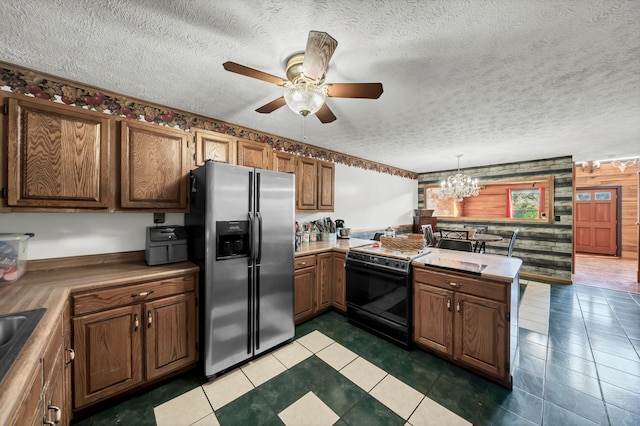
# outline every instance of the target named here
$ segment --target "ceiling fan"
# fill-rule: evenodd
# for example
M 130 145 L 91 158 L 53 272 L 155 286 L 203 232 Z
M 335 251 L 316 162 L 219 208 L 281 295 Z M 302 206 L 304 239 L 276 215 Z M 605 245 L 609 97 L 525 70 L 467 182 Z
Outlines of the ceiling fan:
M 284 95 L 257 109 L 258 113 L 270 113 L 278 109 L 286 104 L 295 112 L 305 117 L 315 113 L 322 123 L 329 123 L 335 121 L 336 117 L 325 102 L 326 97 L 378 99 L 383 91 L 382 83 L 332 83 L 324 84 L 328 64 L 337 46 L 337 41 L 326 32 L 310 31 L 305 52 L 291 56 L 287 61 L 286 70 L 287 80 L 270 74 L 229 61 L 224 63 L 223 67 L 228 71 L 254 78 L 285 87 Z

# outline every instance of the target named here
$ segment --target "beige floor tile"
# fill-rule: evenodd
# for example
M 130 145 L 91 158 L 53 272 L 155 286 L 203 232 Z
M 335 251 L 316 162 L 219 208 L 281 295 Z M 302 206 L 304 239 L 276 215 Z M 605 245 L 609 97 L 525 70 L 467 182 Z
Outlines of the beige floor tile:
M 419 392 L 391 375 L 388 375 L 371 390 L 370 394 L 379 401 L 404 419 L 407 420 L 425 396 Z
M 520 310 L 519 313 L 518 317 L 520 321 L 525 320 L 529 320 L 545 324 L 546 323 L 548 322 L 548 315 L 546 315 L 539 313 L 533 313 L 526 310 Z
M 313 353 L 299 343 L 295 341 L 273 352 L 273 356 L 277 358 L 286 368 L 290 368 L 302 361 L 313 355 Z
M 249 379 L 254 386 L 256 387 L 268 381 L 286 370 L 286 367 L 271 354 L 267 354 L 241 367 L 241 369 Z
M 411 425 L 418 426 L 471 426 L 471 423 L 430 399 L 425 397 L 411 416 L 408 421 Z
M 316 354 L 318 357 L 337 370 L 340 370 L 359 356 L 339 343 L 333 343 Z
M 214 413 L 212 413 L 204 418 L 192 424 L 191 426 L 220 426 L 220 424 L 217 418 Z
M 202 387 L 210 402 L 214 410 L 218 410 L 225 405 L 239 397 L 252 390 L 254 386 L 244 373 L 240 369 L 236 369 L 203 385 Z
M 213 410 L 201 386 L 190 391 L 154 408 L 155 419 L 158 426 L 188 426 L 200 420 L 213 413 Z
M 326 347 L 334 343 L 334 340 L 316 330 L 296 340 L 315 354 Z
M 331 426 L 339 420 L 339 416 L 334 412 L 315 395 L 311 392 L 309 392 L 277 415 L 286 426 L 325 426 Z
M 526 305 L 520 305 L 518 309 L 519 315 L 520 315 L 524 312 L 531 314 L 534 314 L 540 316 L 544 318 L 548 318 L 549 314 L 549 310 L 546 308 L 541 308 L 536 306 Z
M 373 364 L 360 357 L 359 357 L 340 370 L 340 373 L 367 392 L 368 392 L 384 378 L 387 374 L 387 373 Z
M 533 331 L 543 334 L 548 335 L 548 325 L 546 324 L 541 323 L 525 319 L 520 319 L 519 324 L 518 324 L 520 328 L 522 328 Z

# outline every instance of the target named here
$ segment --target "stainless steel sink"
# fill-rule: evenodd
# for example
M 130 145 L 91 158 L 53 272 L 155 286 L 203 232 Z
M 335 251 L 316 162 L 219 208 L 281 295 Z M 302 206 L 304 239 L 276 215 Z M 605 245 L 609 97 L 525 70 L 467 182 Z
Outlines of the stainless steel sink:
M 15 360 L 35 329 L 45 312 L 45 307 L 33 310 L 23 311 L 5 315 L 0 315 L 0 381 L 1 381 Z

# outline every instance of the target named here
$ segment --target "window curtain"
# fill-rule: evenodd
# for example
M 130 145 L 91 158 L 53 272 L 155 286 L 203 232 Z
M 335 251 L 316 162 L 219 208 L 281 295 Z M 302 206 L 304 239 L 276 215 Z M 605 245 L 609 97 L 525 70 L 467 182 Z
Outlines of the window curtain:
M 512 189 L 507 189 L 506 211 L 506 218 L 512 218 L 513 213 L 512 208 Z

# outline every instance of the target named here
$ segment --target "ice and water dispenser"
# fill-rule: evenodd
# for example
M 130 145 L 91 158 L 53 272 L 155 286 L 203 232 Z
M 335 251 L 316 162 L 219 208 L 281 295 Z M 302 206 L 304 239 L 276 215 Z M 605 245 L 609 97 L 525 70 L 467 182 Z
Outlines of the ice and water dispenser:
M 250 244 L 250 233 L 249 220 L 243 221 L 216 221 L 216 260 L 220 260 L 241 257 L 245 257 L 249 256 Z

